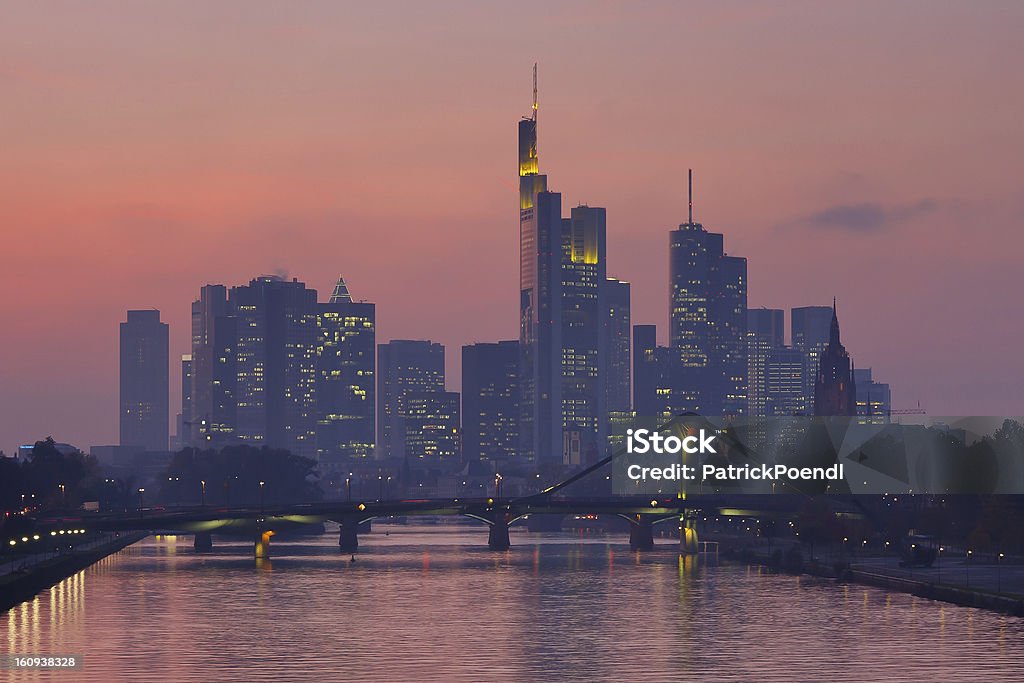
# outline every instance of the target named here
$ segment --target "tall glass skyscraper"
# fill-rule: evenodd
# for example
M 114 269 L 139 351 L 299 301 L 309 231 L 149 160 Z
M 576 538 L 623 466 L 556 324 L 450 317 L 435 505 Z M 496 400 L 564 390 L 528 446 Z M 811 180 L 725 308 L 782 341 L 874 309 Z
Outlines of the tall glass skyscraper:
M 804 359 L 802 404 L 801 413 L 809 415 L 814 414 L 814 397 L 815 383 L 822 355 L 829 342 L 832 316 L 832 308 L 827 306 L 808 306 L 791 308 L 791 344 L 803 354 Z
M 316 452 L 321 463 L 350 458 L 365 458 L 373 455 L 375 439 L 376 379 L 375 304 L 354 301 L 343 278 L 339 277 L 329 301 L 317 305 L 316 394 Z
M 780 309 L 748 309 L 747 326 L 748 390 L 748 403 L 747 414 L 753 416 L 763 416 L 767 414 L 768 391 L 768 365 L 774 353 L 784 347 L 784 311 Z
M 160 321 L 160 312 L 156 310 L 128 310 L 126 322 L 120 323 L 119 421 L 120 441 L 121 446 L 135 446 L 151 451 L 166 451 L 169 447 L 169 329 L 167 324 Z
M 670 233 L 670 345 L 673 351 L 671 411 L 676 414 L 690 412 L 711 416 L 742 414 L 746 410 L 747 396 L 746 318 L 747 314 L 747 266 L 745 258 L 725 254 L 723 234 L 707 232 L 702 225 L 692 220 L 692 192 L 689 220 Z
M 561 194 L 548 191 L 546 176 L 540 174 L 537 147 L 536 71 L 532 113 L 519 122 L 520 228 L 520 454 L 540 464 L 551 463 L 575 464 L 604 452 L 607 430 L 607 387 L 603 376 L 609 353 L 606 258 L 606 217 L 604 208 L 580 206 L 571 209 L 569 218 L 562 218 Z
M 230 292 L 229 301 L 237 322 L 237 336 L 235 356 L 237 382 L 235 395 L 237 410 L 235 437 L 244 442 L 289 450 L 297 454 L 311 457 L 315 454 L 317 317 L 316 306 L 317 293 L 297 280 L 288 281 L 276 276 L 260 276 L 245 286 L 233 287 Z

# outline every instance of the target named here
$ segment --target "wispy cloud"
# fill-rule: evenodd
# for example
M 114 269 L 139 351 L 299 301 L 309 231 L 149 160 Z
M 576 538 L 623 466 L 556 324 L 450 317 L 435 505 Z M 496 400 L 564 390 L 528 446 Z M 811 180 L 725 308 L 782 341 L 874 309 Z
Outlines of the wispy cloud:
M 871 232 L 880 231 L 917 216 L 931 213 L 939 209 L 939 203 L 933 199 L 927 198 L 910 204 L 888 206 L 875 202 L 834 205 L 818 211 L 799 222 L 814 228 L 830 230 L 841 230 L 855 232 Z

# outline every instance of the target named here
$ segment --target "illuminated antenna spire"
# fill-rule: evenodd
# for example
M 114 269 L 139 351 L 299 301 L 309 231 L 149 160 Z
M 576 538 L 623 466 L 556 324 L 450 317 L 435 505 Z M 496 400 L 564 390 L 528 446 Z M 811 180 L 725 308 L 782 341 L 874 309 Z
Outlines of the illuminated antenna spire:
M 693 196 L 692 173 L 692 169 L 688 169 L 688 224 L 692 226 L 693 224 Z
M 533 69 L 533 92 L 532 115 L 532 119 L 536 122 L 538 107 L 538 92 L 537 69 L 537 63 L 535 63 Z

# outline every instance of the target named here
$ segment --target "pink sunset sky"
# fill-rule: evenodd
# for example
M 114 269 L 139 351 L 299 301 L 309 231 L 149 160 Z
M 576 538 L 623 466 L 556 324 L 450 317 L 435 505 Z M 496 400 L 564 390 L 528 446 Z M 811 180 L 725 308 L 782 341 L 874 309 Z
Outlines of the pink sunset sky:
M 288 273 L 326 294 L 341 273 L 357 298 L 377 302 L 378 340 L 427 337 L 447 345 L 450 387 L 457 390 L 461 344 L 517 337 L 518 247 L 516 120 L 530 108 L 532 63 L 540 62 L 539 162 L 565 203 L 608 207 L 609 273 L 633 283 L 633 323 L 667 324 L 667 232 L 686 217 L 686 168 L 695 168 L 695 218 L 725 236 L 728 252 L 749 258 L 749 306 L 786 307 L 828 303 L 837 295 L 845 343 L 856 363 L 892 384 L 895 407 L 923 406 L 932 414 L 1024 414 L 1021 279 L 1024 245 L 1024 56 L 1024 2 L 898 2 L 890 3 L 371 2 L 17 3 L 5 7 L 0 27 L 0 117 L 5 133 L 0 165 L 0 449 L 51 435 L 82 447 L 117 442 L 117 328 L 127 308 L 158 308 L 171 327 L 172 410 L 178 402 L 176 358 L 189 350 L 189 304 L 204 283 L 240 284 L 261 273 Z

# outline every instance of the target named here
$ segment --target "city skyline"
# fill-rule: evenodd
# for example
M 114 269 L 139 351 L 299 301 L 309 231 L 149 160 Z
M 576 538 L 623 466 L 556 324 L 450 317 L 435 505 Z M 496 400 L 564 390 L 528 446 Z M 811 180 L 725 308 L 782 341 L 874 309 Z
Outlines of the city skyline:
M 430 339 L 448 346 L 448 390 L 459 389 L 458 347 L 517 337 L 515 188 L 509 180 L 514 118 L 528 106 L 528 64 L 540 60 L 543 163 L 568 207 L 587 202 L 607 208 L 609 272 L 632 283 L 634 323 L 656 323 L 661 344 L 667 342 L 667 233 L 686 219 L 685 168 L 696 168 L 694 220 L 726 236 L 729 250 L 749 260 L 749 307 L 787 308 L 841 301 L 845 343 L 856 361 L 895 387 L 896 409 L 920 403 L 931 413 L 1020 413 L 1016 384 L 1024 363 L 1011 349 L 1022 324 L 1012 311 L 1021 206 L 1013 172 L 1023 137 L 1014 127 L 1022 97 L 986 70 L 1010 48 L 1010 22 L 942 6 L 929 30 L 907 25 L 911 17 L 893 9 L 870 40 L 892 48 L 898 28 L 917 38 L 894 73 L 877 73 L 877 56 L 844 71 L 846 91 L 829 90 L 830 77 L 779 52 L 772 63 L 807 78 L 821 100 L 808 114 L 788 110 L 809 95 L 746 87 L 747 103 L 711 86 L 715 74 L 744 81 L 758 51 L 748 45 L 733 56 L 712 50 L 700 72 L 671 51 L 666 65 L 654 64 L 649 50 L 634 58 L 649 67 L 633 82 L 627 75 L 630 59 L 587 67 L 541 38 L 521 57 L 486 58 L 468 70 L 414 70 L 435 85 L 462 83 L 462 90 L 441 93 L 401 79 L 389 95 L 358 81 L 346 87 L 377 114 L 403 103 L 447 113 L 390 131 L 371 126 L 363 143 L 328 129 L 319 117 L 346 110 L 330 88 L 311 122 L 314 134 L 281 129 L 268 117 L 234 130 L 226 106 L 291 92 L 285 81 L 213 100 L 204 124 L 171 124 L 160 97 L 145 90 L 140 72 L 116 69 L 83 91 L 67 51 L 46 59 L 9 42 L 24 59 L 11 61 L 12 114 L 27 134 L 13 144 L 0 218 L 13 237 L 5 262 L 0 316 L 7 324 L 0 373 L 0 449 L 46 436 L 83 446 L 117 441 L 116 324 L 128 309 L 158 308 L 171 329 L 171 359 L 188 352 L 188 303 L 202 283 L 240 285 L 263 273 L 289 273 L 325 295 L 342 272 L 361 298 L 378 304 L 378 340 Z M 747 30 L 758 21 L 783 22 L 785 10 L 763 9 L 692 15 L 714 34 Z M 974 80 L 970 102 L 947 102 L 918 127 L 909 122 L 951 79 Z M 165 68 L 159 40 L 151 47 L 122 36 L 96 60 L 139 55 L 145 68 Z M 39 106 L 62 94 L 80 96 L 74 118 L 30 121 Z M 629 16 L 609 7 L 583 23 L 602 36 L 621 18 L 630 45 L 638 41 Z M 695 95 L 708 105 L 699 112 L 649 87 L 651 77 Z M 118 85 L 127 93 L 125 118 L 108 120 L 102 93 Z M 195 118 L 206 94 L 173 81 L 169 90 Z M 938 62 L 929 39 L 954 25 L 960 40 L 942 46 L 951 56 Z M 245 32 L 224 47 L 232 57 L 260 34 L 257 15 Z M 851 19 L 850 35 L 865 18 L 834 10 L 808 12 L 819 22 Z M 320 55 L 314 43 L 283 68 L 289 71 Z M 440 184 L 426 161 L 444 157 L 450 173 Z M 744 104 L 759 106 L 760 124 L 735 117 Z M 11 27 L 32 25 L 32 10 L 16 9 Z M 853 45 L 841 42 L 823 58 L 848 56 Z M 295 30 L 324 38 L 311 19 Z M 91 46 L 102 31 L 75 38 Z M 236 73 L 212 72 L 213 84 Z M 897 86 L 914 76 L 911 94 Z M 180 405 L 174 380 L 169 404 Z M 857 99 L 877 90 L 889 98 Z M 46 25 L 57 36 L 70 27 Z

